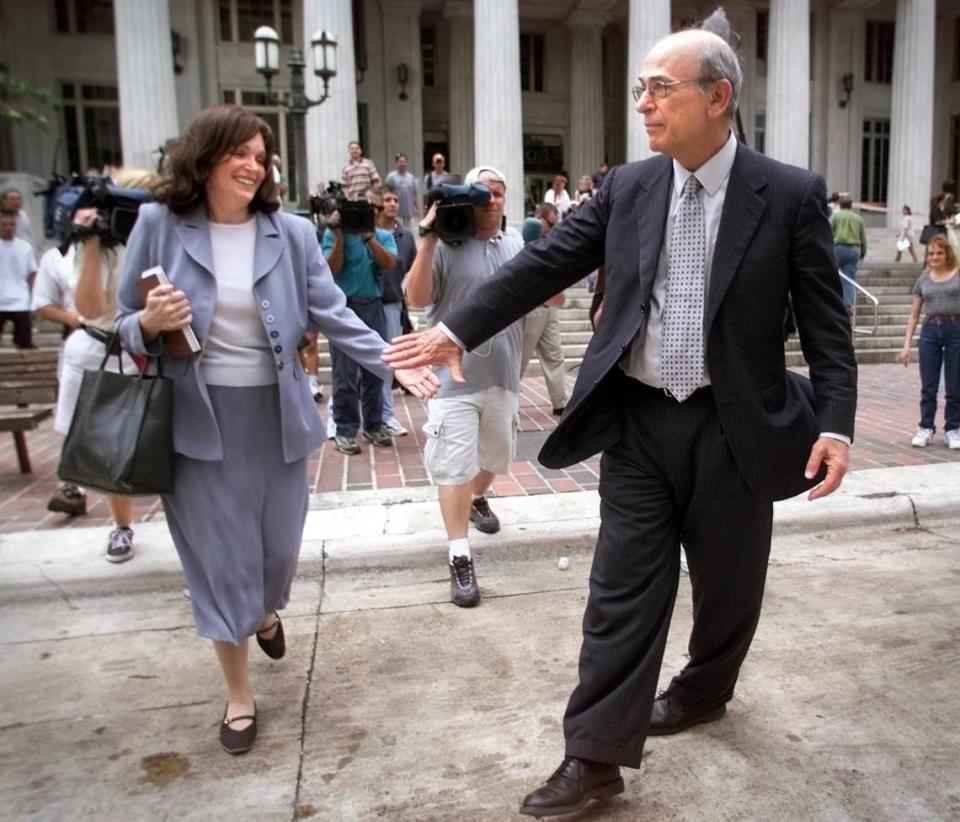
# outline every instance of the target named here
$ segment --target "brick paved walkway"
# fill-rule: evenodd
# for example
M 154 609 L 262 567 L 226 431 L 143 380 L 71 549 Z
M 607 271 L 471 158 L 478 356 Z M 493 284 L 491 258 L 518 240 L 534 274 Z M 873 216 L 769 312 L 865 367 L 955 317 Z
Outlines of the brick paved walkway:
M 907 369 L 896 364 L 865 365 L 860 368 L 860 393 L 856 443 L 852 453 L 852 469 L 960 461 L 960 451 L 947 451 L 940 432 L 931 447 L 916 450 L 908 445 L 918 419 L 919 379 L 916 364 Z M 0 532 L 109 524 L 108 513 L 102 498 L 94 493 L 88 495 L 88 515 L 74 519 L 48 512 L 44 506 L 56 487 L 55 473 L 61 440 L 47 421 L 36 431 L 27 433 L 34 473 L 26 476 L 18 474 L 12 436 L 0 435 Z M 429 486 L 432 482 L 422 462 L 422 425 L 425 419 L 425 405 L 406 397 L 396 403 L 399 419 L 410 432 L 389 449 L 366 447 L 361 455 L 345 458 L 328 443 L 311 458 L 308 469 L 313 492 Z M 508 476 L 497 478 L 493 491 L 501 496 L 553 493 L 596 488 L 598 475 L 597 457 L 562 471 L 546 470 L 534 460 L 537 433 L 550 431 L 556 424 L 541 378 L 528 376 L 524 381 L 520 412 L 521 439 L 526 441 L 525 458 L 514 463 Z M 157 499 L 138 500 L 137 518 L 150 520 L 161 510 Z

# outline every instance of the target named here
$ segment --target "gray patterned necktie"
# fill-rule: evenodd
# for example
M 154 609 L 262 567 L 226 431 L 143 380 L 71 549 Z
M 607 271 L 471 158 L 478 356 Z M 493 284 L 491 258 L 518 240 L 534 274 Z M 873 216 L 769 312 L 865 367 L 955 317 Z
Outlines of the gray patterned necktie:
M 698 193 L 702 186 L 692 174 L 684 184 L 675 218 L 668 253 L 668 271 L 662 321 L 660 356 L 660 373 L 663 386 L 679 401 L 685 400 L 702 382 L 704 370 L 703 320 L 706 246 L 704 211 Z

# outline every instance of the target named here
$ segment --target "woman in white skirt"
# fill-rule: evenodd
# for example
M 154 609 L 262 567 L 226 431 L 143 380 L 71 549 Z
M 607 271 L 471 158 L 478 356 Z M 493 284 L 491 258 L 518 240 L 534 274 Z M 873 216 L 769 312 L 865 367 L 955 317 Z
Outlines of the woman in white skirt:
M 73 296 L 76 310 L 80 317 L 80 328 L 67 338 L 61 356 L 57 407 L 53 428 L 64 435 L 69 431 L 84 371 L 99 369 L 107 349 L 106 345 L 114 333 L 118 286 L 125 250 L 122 244 L 107 247 L 97 234 L 92 234 L 77 245 L 74 263 L 76 273 Z M 114 525 L 109 533 L 105 557 L 108 561 L 116 563 L 131 559 L 134 551 L 132 527 L 135 503 L 131 497 L 116 495 L 104 495 Z M 149 172 L 133 169 L 118 169 L 115 183 L 121 187 L 149 189 L 154 181 Z M 96 208 L 86 208 L 77 210 L 73 219 L 76 224 L 89 227 L 97 218 Z M 136 373 L 136 364 L 124 353 L 121 364 L 125 373 Z M 117 371 L 119 366 L 117 356 L 110 356 L 106 370 Z
M 242 753 L 254 745 L 258 715 L 248 671 L 248 644 L 252 634 L 265 654 L 277 660 L 285 653 L 285 634 L 277 612 L 286 606 L 297 564 L 308 499 L 306 461 L 324 441 L 324 430 L 296 349 L 306 330 L 318 330 L 363 366 L 386 380 L 395 376 L 379 357 L 386 343 L 351 313 L 320 252 L 314 229 L 308 220 L 278 211 L 276 184 L 268 166 L 276 146 L 268 124 L 239 106 L 221 106 L 205 110 L 192 122 L 168 156 L 164 178 L 155 193 L 158 203 L 143 206 L 129 241 L 119 297 L 118 328 L 126 348 L 136 354 L 162 355 L 164 374 L 173 380 L 174 491 L 162 497 L 168 524 L 183 567 L 199 635 L 212 639 L 226 686 L 226 707 L 219 728 L 220 745 L 229 753 Z M 190 359 L 175 359 L 162 354 L 162 334 L 192 325 L 203 351 Z M 418 369 L 395 374 L 418 398 L 434 394 L 438 383 L 431 371 Z M 144 270 L 162 265 L 172 285 L 155 287 L 143 300 L 137 286 Z

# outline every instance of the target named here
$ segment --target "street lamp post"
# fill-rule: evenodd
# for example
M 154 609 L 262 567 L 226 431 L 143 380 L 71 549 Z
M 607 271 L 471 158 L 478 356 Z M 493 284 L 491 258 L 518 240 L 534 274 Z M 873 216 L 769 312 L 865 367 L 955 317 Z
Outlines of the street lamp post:
M 271 103 L 285 107 L 290 114 L 294 133 L 294 147 L 296 163 L 296 191 L 299 208 L 306 208 L 308 199 L 306 133 L 306 114 L 311 107 L 321 104 L 329 98 L 329 82 L 336 74 L 336 38 L 328 32 L 316 31 L 311 39 L 314 73 L 323 80 L 323 94 L 318 100 L 311 100 L 305 93 L 304 71 L 307 65 L 299 48 L 292 48 L 287 65 L 291 72 L 290 90 L 278 96 L 272 89 L 272 79 L 279 71 L 280 40 L 276 31 L 268 26 L 261 26 L 254 32 L 256 71 L 265 78 L 267 96 Z

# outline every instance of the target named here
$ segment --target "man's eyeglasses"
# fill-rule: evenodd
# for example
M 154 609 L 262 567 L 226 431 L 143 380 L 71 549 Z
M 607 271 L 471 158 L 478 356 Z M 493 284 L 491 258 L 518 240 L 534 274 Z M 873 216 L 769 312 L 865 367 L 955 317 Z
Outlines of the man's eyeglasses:
M 631 90 L 631 94 L 635 102 L 639 102 L 641 97 L 645 92 L 649 92 L 654 99 L 662 99 L 670 95 L 676 86 L 694 83 L 706 82 L 712 79 L 703 77 L 686 80 L 676 81 L 672 81 L 657 79 L 651 80 L 649 83 L 639 78 L 637 83 Z

